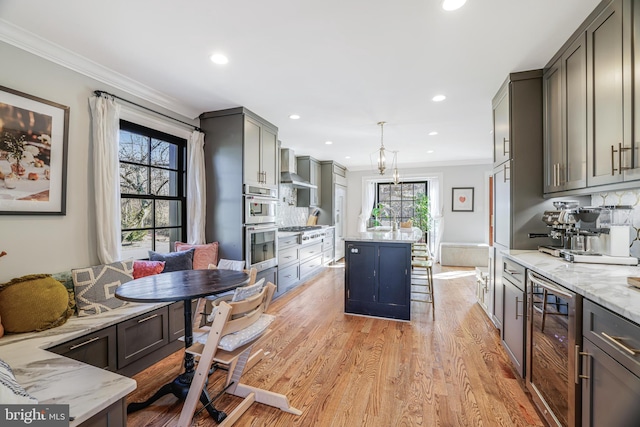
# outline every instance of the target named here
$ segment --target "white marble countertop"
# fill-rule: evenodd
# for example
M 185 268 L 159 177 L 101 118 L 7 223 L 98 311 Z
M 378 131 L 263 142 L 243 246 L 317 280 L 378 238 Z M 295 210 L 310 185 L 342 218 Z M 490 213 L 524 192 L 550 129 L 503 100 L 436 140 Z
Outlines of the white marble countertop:
M 505 257 L 509 258 L 594 302 L 599 304 L 624 317 L 640 324 L 640 289 L 633 287 L 627 283 L 627 277 L 640 277 L 640 266 L 629 266 L 577 263 L 571 263 L 555 257 L 535 251 L 511 250 L 503 252 Z
M 168 304 L 169 303 L 147 304 L 130 303 L 115 310 L 101 314 L 83 317 L 72 316 L 63 326 L 39 332 L 6 335 L 0 339 L 0 358 L 6 361 L 12 368 L 18 382 L 41 403 L 70 404 L 70 417 L 74 418 L 70 426 L 77 426 L 91 417 L 124 397 L 136 388 L 136 383 L 133 379 L 64 357 L 46 350 L 52 347 L 89 333 L 118 323 Z
M 422 236 L 422 232 L 418 229 L 400 229 L 396 231 L 375 230 L 364 232 L 359 232 L 356 234 L 345 237 L 344 241 L 360 241 L 383 242 L 413 243 L 418 241 Z

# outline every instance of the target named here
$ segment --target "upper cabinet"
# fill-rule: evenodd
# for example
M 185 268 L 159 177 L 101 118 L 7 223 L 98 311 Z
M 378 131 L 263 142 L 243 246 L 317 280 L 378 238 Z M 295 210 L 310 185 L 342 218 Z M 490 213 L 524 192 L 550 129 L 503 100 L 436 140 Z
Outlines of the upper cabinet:
M 587 134 L 586 37 L 582 33 L 545 71 L 543 79 L 545 128 L 544 135 L 544 192 L 549 193 L 586 187 L 587 145 Z
M 632 0 L 612 0 L 602 2 L 579 28 L 545 69 L 544 77 L 545 115 L 545 158 L 544 191 L 547 195 L 558 196 L 568 194 L 587 194 L 596 191 L 609 191 L 637 186 L 640 174 L 640 66 L 640 30 L 640 4 Z
M 258 185 L 273 188 L 277 188 L 279 175 L 278 158 L 277 129 L 266 122 L 259 120 L 248 115 L 244 116 L 244 137 L 243 178 L 244 184 Z
M 297 207 L 320 206 L 321 202 L 321 166 L 319 161 L 312 157 L 308 156 L 300 156 L 296 158 L 297 162 L 297 174 L 318 188 L 298 189 Z
M 510 138 L 509 134 L 510 130 L 510 102 L 508 89 L 505 86 L 498 94 L 494 100 L 493 112 L 494 144 L 494 168 L 511 159 L 511 153 Z
M 629 149 L 631 136 L 631 104 L 625 105 L 627 98 L 625 94 L 631 93 L 630 64 L 624 64 L 631 59 L 630 52 L 625 41 L 625 32 L 623 16 L 623 3 L 631 3 L 623 0 L 615 0 L 608 5 L 587 28 L 587 68 L 588 130 L 587 134 L 588 148 L 588 186 L 594 186 L 619 182 L 623 180 L 622 151 Z

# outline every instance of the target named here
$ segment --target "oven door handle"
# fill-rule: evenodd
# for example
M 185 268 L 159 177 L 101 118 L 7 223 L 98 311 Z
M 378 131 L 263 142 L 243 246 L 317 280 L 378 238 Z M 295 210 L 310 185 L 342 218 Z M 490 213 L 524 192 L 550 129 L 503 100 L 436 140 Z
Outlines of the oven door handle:
M 540 286 L 541 287 L 551 291 L 555 294 L 561 295 L 567 298 L 573 299 L 575 296 L 575 294 L 560 288 L 560 287 L 530 271 L 529 272 L 528 277 L 531 282 Z
M 264 225 L 247 225 L 246 228 L 247 231 L 277 231 L 278 227 L 274 224 L 266 224 Z

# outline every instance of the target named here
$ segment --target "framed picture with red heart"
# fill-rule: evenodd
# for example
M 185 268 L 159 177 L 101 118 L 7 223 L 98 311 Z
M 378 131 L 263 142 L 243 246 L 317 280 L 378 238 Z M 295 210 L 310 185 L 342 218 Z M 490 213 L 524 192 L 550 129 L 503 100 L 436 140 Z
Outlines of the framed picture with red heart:
M 474 212 L 474 187 L 460 187 L 458 188 L 452 188 L 452 212 Z

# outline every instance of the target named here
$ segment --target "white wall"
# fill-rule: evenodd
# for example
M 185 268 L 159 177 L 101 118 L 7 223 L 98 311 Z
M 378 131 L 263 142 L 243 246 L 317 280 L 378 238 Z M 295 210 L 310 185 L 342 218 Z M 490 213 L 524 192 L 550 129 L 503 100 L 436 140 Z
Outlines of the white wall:
M 491 164 L 476 165 L 429 167 L 401 170 L 402 175 L 408 177 L 430 176 L 439 175 L 442 179 L 444 230 L 442 241 L 449 242 L 488 243 L 488 173 L 492 168 Z M 348 183 L 347 235 L 353 235 L 358 232 L 358 217 L 360 213 L 363 178 L 379 179 L 381 177 L 371 171 L 348 171 L 347 177 Z M 452 212 L 452 187 L 474 187 L 474 212 Z
M 95 214 L 93 198 L 93 187 L 90 115 L 88 100 L 94 90 L 104 90 L 193 124 L 197 122 L 159 108 L 107 85 L 4 43 L 0 42 L 0 55 L 2 66 L 0 85 L 70 107 L 67 178 L 66 216 L 32 215 L 0 215 L 0 252 L 6 251 L 7 255 L 0 259 L 0 283 L 25 274 L 42 273 L 55 273 L 70 269 L 99 264 L 96 253 Z

